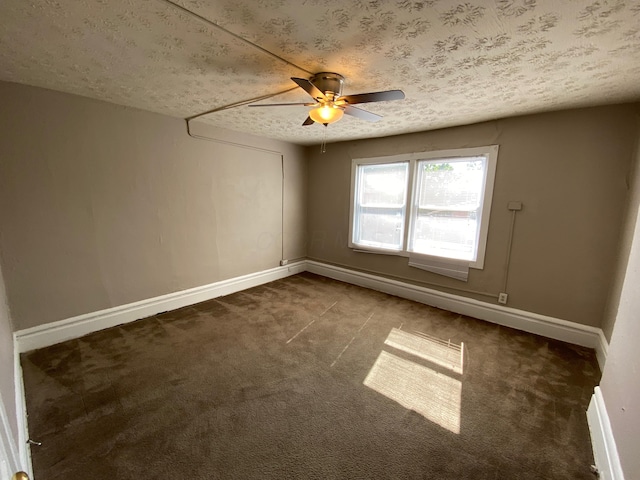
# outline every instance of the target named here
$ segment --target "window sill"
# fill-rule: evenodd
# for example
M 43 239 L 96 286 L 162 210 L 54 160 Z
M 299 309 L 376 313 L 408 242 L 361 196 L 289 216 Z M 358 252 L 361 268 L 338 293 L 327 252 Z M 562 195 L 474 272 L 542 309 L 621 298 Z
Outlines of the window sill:
M 354 244 L 350 244 L 348 247 L 357 253 L 362 253 L 382 255 L 396 256 L 408 258 L 414 257 L 413 258 L 442 263 L 448 263 L 452 265 L 465 265 L 472 269 L 483 270 L 483 265 L 477 261 L 470 261 L 447 257 L 441 257 L 410 252 L 405 250 L 399 251 L 376 248 Z

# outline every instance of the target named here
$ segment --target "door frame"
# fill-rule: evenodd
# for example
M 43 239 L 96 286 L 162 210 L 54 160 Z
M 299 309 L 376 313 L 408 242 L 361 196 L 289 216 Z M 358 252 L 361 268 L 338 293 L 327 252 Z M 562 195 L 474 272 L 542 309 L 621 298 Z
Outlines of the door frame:
M 5 406 L 5 400 L 0 393 L 0 479 L 10 479 L 12 474 L 23 469 L 20 466 L 20 456 L 14 441 L 9 422 Z

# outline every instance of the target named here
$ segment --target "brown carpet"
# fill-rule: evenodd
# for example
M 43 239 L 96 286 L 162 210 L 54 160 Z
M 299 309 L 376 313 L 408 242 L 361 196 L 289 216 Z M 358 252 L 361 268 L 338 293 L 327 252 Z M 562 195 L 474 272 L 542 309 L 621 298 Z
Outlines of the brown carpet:
M 593 462 L 585 412 L 600 375 L 593 351 L 513 330 L 307 273 L 111 329 L 22 355 L 31 437 L 43 444 L 32 448 L 35 480 L 88 479 L 506 479 L 593 479 L 588 466 Z

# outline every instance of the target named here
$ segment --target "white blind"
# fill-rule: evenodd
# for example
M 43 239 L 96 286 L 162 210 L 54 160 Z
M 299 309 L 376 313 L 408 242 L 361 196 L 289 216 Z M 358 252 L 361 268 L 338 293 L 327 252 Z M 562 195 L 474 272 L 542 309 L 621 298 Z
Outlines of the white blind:
M 409 257 L 409 266 L 422 269 L 430 272 L 464 281 L 468 280 L 469 265 L 468 261 L 421 255 L 410 252 Z

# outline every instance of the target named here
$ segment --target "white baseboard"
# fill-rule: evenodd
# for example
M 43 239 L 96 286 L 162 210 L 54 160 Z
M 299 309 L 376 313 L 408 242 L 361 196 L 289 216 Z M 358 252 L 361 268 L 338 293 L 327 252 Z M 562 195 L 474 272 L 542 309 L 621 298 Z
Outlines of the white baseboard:
M 15 332 L 17 347 L 20 353 L 48 346 L 111 327 L 236 292 L 302 272 L 307 271 L 338 280 L 372 289 L 531 333 L 595 349 L 600 367 L 604 368 L 608 344 L 601 329 L 469 298 L 328 264 L 307 260 L 215 283 L 67 319 Z
M 78 338 L 90 333 L 123 324 L 171 310 L 177 309 L 221 296 L 230 294 L 305 271 L 307 262 L 302 261 L 287 265 L 222 281 L 120 306 L 78 316 L 22 330 L 15 332 L 18 352 L 21 353 L 52 345 L 68 340 Z
M 607 343 L 601 329 L 538 314 L 451 294 L 374 275 L 314 261 L 306 261 L 307 271 L 338 280 L 379 291 L 494 323 L 550 338 L 595 349 L 601 370 L 603 370 L 607 351 Z
M 587 416 L 596 466 L 598 468 L 600 480 L 624 480 L 624 476 L 618 455 L 617 449 L 600 387 L 596 387 L 587 412 Z
M 609 344 L 602 329 L 597 329 L 599 330 L 598 334 L 599 338 L 598 344 L 594 347 L 596 352 L 597 358 L 600 368 L 601 372 L 604 372 L 604 366 L 606 362 Z

